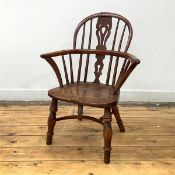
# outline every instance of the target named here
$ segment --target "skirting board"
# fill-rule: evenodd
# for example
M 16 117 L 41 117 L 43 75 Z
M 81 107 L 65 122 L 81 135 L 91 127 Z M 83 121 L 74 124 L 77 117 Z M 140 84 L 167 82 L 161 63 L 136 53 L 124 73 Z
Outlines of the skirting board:
M 122 90 L 120 94 L 121 94 L 120 99 L 121 102 L 133 101 L 134 102 L 175 102 L 175 91 L 156 91 L 134 90 Z M 50 100 L 50 97 L 48 97 L 47 92 L 49 90 L 45 89 L 4 89 L 0 89 L 0 101 L 46 101 Z

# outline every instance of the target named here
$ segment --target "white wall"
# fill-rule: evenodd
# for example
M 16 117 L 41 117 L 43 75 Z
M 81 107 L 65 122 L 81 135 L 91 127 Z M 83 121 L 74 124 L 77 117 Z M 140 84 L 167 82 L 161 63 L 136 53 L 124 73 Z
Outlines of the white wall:
M 132 23 L 134 30 L 134 36 L 130 52 L 136 55 L 142 62 L 136 69 L 123 88 L 122 101 L 175 101 L 175 56 L 173 51 L 175 51 L 175 1 L 173 0 L 113 0 L 86 0 L 88 1 L 76 0 L 73 1 L 69 0 L 12 0 L 0 0 L 0 100 L 47 100 L 47 89 L 54 87 L 57 83 L 55 76 L 48 64 L 44 60 L 40 59 L 39 55 L 45 52 L 68 48 L 72 48 L 72 38 L 75 27 L 83 18 L 93 13 L 104 11 L 108 11 L 118 13 L 128 18 Z

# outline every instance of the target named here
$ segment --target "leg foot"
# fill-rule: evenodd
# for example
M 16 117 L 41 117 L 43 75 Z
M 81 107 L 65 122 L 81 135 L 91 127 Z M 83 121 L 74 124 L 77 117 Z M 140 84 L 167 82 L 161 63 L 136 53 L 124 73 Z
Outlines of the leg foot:
M 108 164 L 109 162 L 110 164 L 110 151 L 104 151 L 104 163 Z
M 52 145 L 52 141 L 53 135 L 49 135 L 47 132 L 47 139 L 46 144 L 48 145 Z
M 50 113 L 48 119 L 48 127 L 47 138 L 46 143 L 47 145 L 51 145 L 52 143 L 52 139 L 54 134 L 53 130 L 54 131 L 55 124 L 56 122 L 56 118 L 57 106 L 58 100 L 54 99 L 53 98 L 50 106 Z
M 120 131 L 121 132 L 125 132 L 125 127 L 124 129 L 123 121 L 121 119 L 119 111 L 118 106 L 114 106 L 113 108 L 112 106 L 112 111 L 116 119 L 116 121 L 119 127 Z
M 110 163 L 110 157 L 111 147 L 112 131 L 111 123 L 112 119 L 110 110 L 108 107 L 106 110 L 105 108 L 105 113 L 103 118 L 104 126 L 103 132 L 104 142 L 104 163 Z

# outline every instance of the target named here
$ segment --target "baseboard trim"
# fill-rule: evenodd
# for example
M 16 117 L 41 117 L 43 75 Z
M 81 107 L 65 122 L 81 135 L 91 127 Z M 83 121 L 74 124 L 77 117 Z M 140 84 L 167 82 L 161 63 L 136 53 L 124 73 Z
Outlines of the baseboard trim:
M 122 90 L 121 93 L 120 101 L 123 102 L 131 101 L 136 102 L 175 102 L 175 91 L 156 91 L 148 90 L 150 91 L 140 90 Z M 47 89 L 0 89 L 0 101 L 47 101 L 51 99 L 47 96 Z

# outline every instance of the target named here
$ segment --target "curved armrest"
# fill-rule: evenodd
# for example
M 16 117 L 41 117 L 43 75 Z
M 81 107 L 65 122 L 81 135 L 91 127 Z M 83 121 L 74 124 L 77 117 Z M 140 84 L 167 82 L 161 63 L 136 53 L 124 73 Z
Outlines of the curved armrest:
M 40 57 L 46 59 L 53 57 L 62 56 L 60 55 L 75 54 L 90 54 L 107 55 L 115 56 L 119 57 L 126 58 L 131 61 L 131 62 L 135 64 L 139 64 L 140 62 L 140 60 L 135 57 L 135 56 L 128 53 L 121 52 L 108 50 L 103 50 L 87 49 L 70 49 L 68 50 L 62 50 L 48 53 L 42 54 L 41 53 Z
M 63 83 L 60 72 L 58 67 L 52 58 L 53 57 L 61 56 L 64 57 L 64 55 L 73 54 L 88 54 L 105 55 L 115 56 L 118 58 L 124 58 L 124 63 L 117 81 L 114 88 L 114 94 L 116 94 L 120 89 L 123 84 L 126 80 L 130 74 L 134 69 L 140 62 L 141 61 L 134 56 L 128 53 L 115 51 L 107 50 L 102 50 L 84 49 L 71 49 L 69 50 L 64 50 L 47 53 L 40 55 L 40 57 L 45 59 L 52 67 L 54 70 L 56 74 L 61 87 L 63 87 Z

